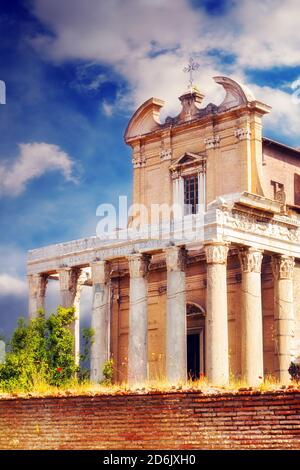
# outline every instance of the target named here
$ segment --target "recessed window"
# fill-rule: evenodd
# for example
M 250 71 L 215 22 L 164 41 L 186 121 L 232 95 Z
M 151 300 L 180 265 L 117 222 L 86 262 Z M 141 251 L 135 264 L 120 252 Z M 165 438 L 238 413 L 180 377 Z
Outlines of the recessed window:
M 273 186 L 273 195 L 274 199 L 276 198 L 276 194 L 279 192 L 277 191 L 284 190 L 284 185 L 281 183 L 280 182 L 271 180 L 271 186 Z
M 192 176 L 188 176 L 184 177 L 184 196 L 185 214 L 195 214 L 197 213 L 198 205 L 198 175 L 190 175 Z
M 294 204 L 298 206 L 300 206 L 300 175 L 295 173 L 294 176 Z

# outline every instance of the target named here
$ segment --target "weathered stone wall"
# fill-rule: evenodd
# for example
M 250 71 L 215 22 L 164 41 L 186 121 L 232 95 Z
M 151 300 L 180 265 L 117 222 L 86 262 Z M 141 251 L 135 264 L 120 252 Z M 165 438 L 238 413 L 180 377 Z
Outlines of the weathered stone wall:
M 75 397 L 71 396 L 55 398 L 0 399 L 0 449 L 171 449 L 300 449 L 300 391 L 287 391 L 261 394 L 248 392 L 210 396 L 195 392 L 184 392 L 137 394 Z

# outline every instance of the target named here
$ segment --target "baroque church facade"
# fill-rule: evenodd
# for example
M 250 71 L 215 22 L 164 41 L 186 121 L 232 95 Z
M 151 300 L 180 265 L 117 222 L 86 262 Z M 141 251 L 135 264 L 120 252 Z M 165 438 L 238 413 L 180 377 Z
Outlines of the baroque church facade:
M 140 106 L 131 118 L 125 133 L 125 141 L 132 149 L 133 179 L 133 203 L 151 213 L 153 205 L 181 208 L 172 218 L 171 224 L 164 224 L 164 211 L 160 216 L 158 236 L 149 238 L 141 231 L 130 237 L 92 237 L 32 250 L 28 254 L 29 314 L 32 319 L 44 305 L 48 278 L 59 281 L 61 306 L 76 306 L 77 318 L 74 327 L 75 356 L 79 356 L 80 291 L 83 285 L 90 286 L 92 294 L 92 325 L 95 335 L 91 358 L 91 379 L 98 383 L 103 377 L 103 364 L 110 358 L 114 359 L 114 382 L 144 383 L 148 380 L 165 378 L 172 384 L 205 376 L 211 384 L 224 385 L 233 377 L 242 377 L 251 386 L 256 386 L 267 376 L 273 376 L 283 383 L 289 382 L 288 369 L 292 359 L 300 354 L 300 151 L 262 136 L 262 117 L 272 109 L 255 98 L 249 89 L 227 77 L 213 77 L 224 90 L 225 98 L 221 104 L 200 105 L 204 97 L 195 86 L 179 97 L 182 109 L 179 115 L 161 122 L 160 111 L 165 102 L 153 97 Z M 127 233 L 136 227 L 136 214 L 129 217 Z M 149 219 L 138 222 L 149 229 Z M 178 229 L 185 223 L 185 233 Z

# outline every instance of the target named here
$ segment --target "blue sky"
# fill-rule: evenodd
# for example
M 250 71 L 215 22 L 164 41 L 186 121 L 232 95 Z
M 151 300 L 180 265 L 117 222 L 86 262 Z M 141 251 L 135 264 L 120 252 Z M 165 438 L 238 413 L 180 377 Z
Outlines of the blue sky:
M 0 79 L 5 81 L 7 89 L 6 104 L 0 106 L 0 215 L 1 219 L 0 246 L 0 333 L 9 334 L 17 316 L 27 314 L 26 271 L 26 251 L 32 248 L 95 234 L 97 205 L 104 202 L 116 202 L 118 194 L 131 194 L 131 164 L 130 151 L 123 142 L 123 133 L 132 112 L 151 95 L 167 100 L 162 117 L 179 111 L 178 97 L 186 88 L 187 78 L 181 71 L 192 54 L 201 66 L 195 77 L 196 85 L 206 94 L 206 101 L 221 102 L 223 91 L 211 80 L 214 75 L 226 75 L 244 82 L 252 89 L 257 98 L 273 106 L 273 111 L 265 120 L 264 134 L 292 145 L 300 146 L 300 104 L 291 96 L 300 86 L 291 84 L 300 77 L 300 29 L 298 25 L 300 7 L 297 0 L 236 1 L 156 0 L 22 0 L 2 1 L 0 8 Z

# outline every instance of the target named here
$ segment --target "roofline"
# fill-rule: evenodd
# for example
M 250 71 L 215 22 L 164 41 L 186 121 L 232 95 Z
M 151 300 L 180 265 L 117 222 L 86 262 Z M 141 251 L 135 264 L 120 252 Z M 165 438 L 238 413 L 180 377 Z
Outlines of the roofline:
M 288 145 L 274 140 L 266 137 L 263 137 L 262 139 L 263 143 L 269 143 L 269 144 L 277 146 L 281 148 L 286 149 L 292 152 L 297 154 L 297 156 L 300 156 L 300 147 L 299 149 L 292 147 Z

